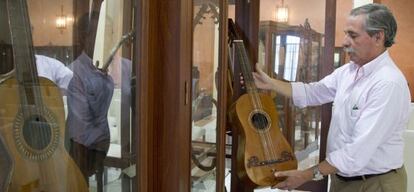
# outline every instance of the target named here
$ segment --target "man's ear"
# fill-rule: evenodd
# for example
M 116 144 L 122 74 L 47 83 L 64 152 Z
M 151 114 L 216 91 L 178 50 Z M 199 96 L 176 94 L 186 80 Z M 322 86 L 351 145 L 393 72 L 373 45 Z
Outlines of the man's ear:
M 384 42 L 385 40 L 385 35 L 383 30 L 380 31 L 374 35 L 375 38 L 377 42 L 380 41 L 380 42 Z

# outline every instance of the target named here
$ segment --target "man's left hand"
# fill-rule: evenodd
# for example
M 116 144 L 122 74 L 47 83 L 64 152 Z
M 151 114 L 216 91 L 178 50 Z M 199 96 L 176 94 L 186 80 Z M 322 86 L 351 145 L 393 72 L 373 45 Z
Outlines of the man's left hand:
M 308 169 L 306 170 L 293 170 L 278 172 L 274 173 L 275 177 L 288 177 L 282 182 L 281 182 L 274 186 L 272 186 L 272 188 L 276 188 L 284 190 L 290 190 L 295 189 L 300 186 L 306 182 L 310 181 L 313 177 L 313 173 Z

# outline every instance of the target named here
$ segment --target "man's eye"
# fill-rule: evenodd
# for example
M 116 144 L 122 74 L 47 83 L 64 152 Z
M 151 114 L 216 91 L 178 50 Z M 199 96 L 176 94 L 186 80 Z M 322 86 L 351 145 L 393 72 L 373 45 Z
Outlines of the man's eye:
M 359 35 L 349 32 L 344 32 L 346 33 L 344 34 L 350 38 L 354 39 Z

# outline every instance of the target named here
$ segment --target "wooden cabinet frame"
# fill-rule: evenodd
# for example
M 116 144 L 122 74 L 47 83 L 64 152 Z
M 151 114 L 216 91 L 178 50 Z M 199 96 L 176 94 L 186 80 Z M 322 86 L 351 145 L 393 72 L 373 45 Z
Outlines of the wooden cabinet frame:
M 191 86 L 192 38 L 193 0 L 135 0 L 134 10 L 135 14 L 134 22 L 136 33 L 134 52 L 134 60 L 136 79 L 135 100 L 134 104 L 136 109 L 133 120 L 136 131 L 133 136 L 136 141 L 136 162 L 137 182 L 135 186 L 139 192 L 155 191 L 160 192 L 168 191 L 173 192 L 190 191 L 190 179 L 191 107 Z M 248 40 L 247 45 L 253 64 L 257 61 L 259 6 L 259 1 L 235 0 L 236 6 L 236 22 L 239 23 Z M 332 70 L 334 47 L 336 0 L 326 0 L 325 43 L 321 76 L 329 74 Z M 217 191 L 224 191 L 224 130 L 226 111 L 219 111 L 219 134 L 223 134 L 218 141 L 218 160 Z M 329 104 L 322 107 L 321 160 L 325 159 L 326 139 L 329 125 L 331 108 Z M 219 7 L 222 12 L 220 19 L 221 25 L 220 36 L 227 36 L 227 26 L 227 10 L 228 0 L 222 0 Z M 327 189 L 327 178 L 317 183 L 309 183 L 302 188 L 317 191 L 323 191 Z M 220 40 L 220 60 L 224 69 L 227 65 L 226 41 Z M 226 98 L 225 83 L 220 85 L 219 98 Z M 226 72 L 220 72 L 220 80 L 226 83 Z M 224 110 L 226 105 L 223 99 L 219 103 Z
M 137 181 L 136 186 L 139 192 L 155 191 L 160 192 L 164 191 L 175 192 L 190 191 L 191 185 L 190 181 L 191 109 L 191 86 L 192 42 L 193 0 L 136 0 L 134 21 L 136 28 L 135 48 L 134 54 L 136 81 L 134 122 L 137 130 L 133 137 L 136 138 Z M 218 139 L 217 180 L 217 191 L 224 191 L 224 127 L 225 107 L 218 111 L 219 131 L 218 135 L 223 135 Z M 226 40 L 220 39 L 220 61 L 226 70 Z M 218 1 L 222 12 L 220 18 L 221 26 L 226 26 L 227 9 L 222 9 L 228 4 L 226 0 Z M 225 83 L 221 83 L 219 90 L 219 108 L 226 105 L 221 98 L 225 98 Z M 220 72 L 220 80 L 225 81 L 226 73 Z M 221 36 L 227 35 L 225 28 L 220 31 Z

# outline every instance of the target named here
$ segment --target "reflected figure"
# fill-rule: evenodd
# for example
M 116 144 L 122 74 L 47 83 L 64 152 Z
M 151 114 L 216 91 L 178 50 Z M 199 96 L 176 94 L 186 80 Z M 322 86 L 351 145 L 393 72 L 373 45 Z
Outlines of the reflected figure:
M 41 55 L 35 55 L 36 61 L 36 66 L 38 74 L 38 76 L 44 77 L 52 81 L 61 89 L 63 94 L 65 95 L 69 83 L 73 75 L 73 72 L 63 64 L 63 63 L 56 59 L 49 57 Z
M 102 191 L 102 184 L 103 162 L 107 154 L 110 142 L 110 135 L 107 117 L 109 107 L 113 93 L 114 87 L 113 79 L 105 72 L 101 71 L 93 65 L 93 55 L 99 15 L 98 11 L 83 15 L 79 20 L 77 26 L 80 39 L 80 45 L 83 51 L 79 57 L 70 65 L 73 72 L 73 77 L 69 84 L 67 93 L 68 109 L 68 116 L 66 125 L 69 132 L 70 142 L 70 154 L 81 170 L 87 181 L 89 176 L 96 174 L 98 183 L 98 191 Z

